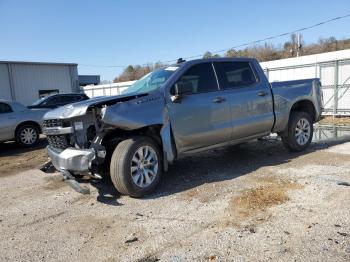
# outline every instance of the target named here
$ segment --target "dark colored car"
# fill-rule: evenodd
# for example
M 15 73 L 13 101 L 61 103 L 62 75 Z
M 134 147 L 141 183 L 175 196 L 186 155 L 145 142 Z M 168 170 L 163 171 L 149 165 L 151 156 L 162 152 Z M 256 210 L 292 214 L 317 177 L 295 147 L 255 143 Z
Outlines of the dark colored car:
M 51 108 L 51 109 L 55 108 L 69 104 L 85 100 L 88 100 L 89 98 L 87 95 L 78 93 L 72 93 L 70 94 L 58 94 L 45 97 L 41 98 L 28 107 L 29 108 L 33 109 L 34 108 Z

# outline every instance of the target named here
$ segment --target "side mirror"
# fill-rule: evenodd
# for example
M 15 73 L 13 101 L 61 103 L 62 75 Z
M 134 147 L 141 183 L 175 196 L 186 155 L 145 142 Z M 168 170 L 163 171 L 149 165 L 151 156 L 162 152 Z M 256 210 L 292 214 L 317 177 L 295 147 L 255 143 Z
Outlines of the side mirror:
M 173 102 L 175 102 L 181 100 L 181 98 L 185 96 L 193 93 L 193 90 L 192 85 L 190 82 L 186 82 L 184 83 L 180 83 L 182 84 L 176 83 L 174 86 L 174 94 L 171 98 Z

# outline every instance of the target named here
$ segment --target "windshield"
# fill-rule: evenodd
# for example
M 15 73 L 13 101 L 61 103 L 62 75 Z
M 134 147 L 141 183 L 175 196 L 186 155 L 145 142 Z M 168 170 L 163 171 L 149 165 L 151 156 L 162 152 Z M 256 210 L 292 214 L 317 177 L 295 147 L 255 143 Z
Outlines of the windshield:
M 39 99 L 32 104 L 32 106 L 34 106 L 38 105 L 47 98 L 45 97 L 43 97 Z
M 166 81 L 174 72 L 178 67 L 169 67 L 161 69 L 152 72 L 146 75 L 137 81 L 123 92 L 123 94 L 134 93 L 146 93 L 157 89 L 161 87 Z

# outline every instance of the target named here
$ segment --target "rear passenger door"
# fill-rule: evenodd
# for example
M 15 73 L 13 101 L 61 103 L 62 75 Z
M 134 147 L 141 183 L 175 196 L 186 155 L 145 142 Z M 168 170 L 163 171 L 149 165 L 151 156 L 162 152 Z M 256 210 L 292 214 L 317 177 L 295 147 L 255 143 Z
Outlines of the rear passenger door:
M 206 62 L 199 64 L 193 65 L 177 80 L 176 84 L 178 89 L 186 86 L 186 90 L 192 90 L 192 92 L 184 96 L 178 101 L 169 102 L 168 107 L 172 129 L 177 147 L 180 152 L 188 151 L 189 150 L 208 146 L 220 143 L 229 140 L 232 132 L 231 121 L 230 107 L 218 85 L 212 62 Z M 169 91 L 174 95 L 175 86 Z
M 230 105 L 232 120 L 232 125 L 233 129 L 232 136 L 233 140 L 254 136 L 263 135 L 270 132 L 274 121 L 272 97 L 269 87 L 258 78 L 258 76 L 251 63 L 247 61 L 233 61 L 231 62 L 218 62 L 214 63 L 218 76 L 220 87 L 226 91 L 224 91 Z

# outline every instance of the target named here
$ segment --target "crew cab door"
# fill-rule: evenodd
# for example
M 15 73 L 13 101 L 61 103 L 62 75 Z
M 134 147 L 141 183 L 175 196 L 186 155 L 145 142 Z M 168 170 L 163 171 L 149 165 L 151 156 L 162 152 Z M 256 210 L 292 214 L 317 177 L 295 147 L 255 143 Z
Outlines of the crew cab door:
M 168 103 L 169 116 L 176 145 L 179 151 L 182 152 L 194 149 L 208 146 L 220 143 L 229 140 L 232 132 L 231 121 L 230 106 L 223 93 L 219 88 L 212 63 L 206 62 L 199 64 L 193 65 L 177 80 L 176 85 L 177 89 L 185 88 L 191 91 L 177 100 Z M 173 95 L 175 91 L 175 84 L 170 91 Z
M 273 98 L 267 82 L 259 78 L 257 73 L 250 61 L 224 61 L 222 62 L 214 62 L 220 85 L 224 92 L 230 106 L 232 117 L 232 125 L 233 129 L 232 136 L 232 140 L 247 138 L 251 136 L 255 136 L 264 135 L 270 133 L 274 121 L 273 106 Z
M 0 141 L 8 140 L 13 138 L 14 136 L 14 128 L 17 121 L 17 118 L 11 107 L 6 103 L 0 102 Z

